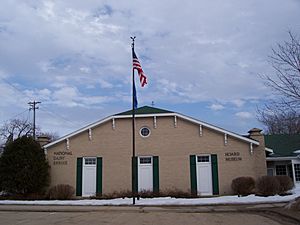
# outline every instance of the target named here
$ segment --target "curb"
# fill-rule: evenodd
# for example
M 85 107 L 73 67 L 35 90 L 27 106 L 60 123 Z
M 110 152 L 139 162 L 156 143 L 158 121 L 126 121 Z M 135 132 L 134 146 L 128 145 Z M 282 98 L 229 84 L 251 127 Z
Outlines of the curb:
M 275 208 L 282 208 L 286 203 L 274 203 L 272 204 L 263 204 L 233 205 L 227 204 L 229 205 L 164 205 L 148 205 L 140 206 L 142 205 L 131 206 L 133 205 L 125 206 L 91 206 L 93 205 L 85 206 L 78 206 L 74 205 L 70 206 L 58 205 L 0 205 L 0 211 L 12 211 L 35 212 L 90 212 L 99 211 L 106 212 L 104 211 L 129 212 L 169 212 L 188 213 L 223 212 L 235 212 L 256 211 L 260 211 Z

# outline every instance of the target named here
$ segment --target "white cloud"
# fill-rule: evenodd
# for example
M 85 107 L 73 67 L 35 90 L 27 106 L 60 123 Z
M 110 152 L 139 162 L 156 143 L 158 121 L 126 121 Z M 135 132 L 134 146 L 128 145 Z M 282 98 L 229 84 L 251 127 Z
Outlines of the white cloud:
M 55 103 L 61 107 L 91 107 L 103 104 L 109 102 L 114 101 L 114 98 L 109 96 L 87 96 L 81 93 L 76 87 L 66 86 L 65 87 L 61 87 L 60 89 L 54 91 L 52 95 L 52 100 L 51 104 Z
M 45 102 L 51 101 L 52 91 L 46 88 L 42 89 L 36 89 L 28 90 L 24 90 L 24 94 L 30 99 L 37 100 Z
M 81 67 L 79 68 L 81 72 L 85 73 L 89 73 L 90 72 L 90 68 L 88 67 Z
M 0 69 L 0 79 L 3 78 L 1 79 L 6 78 L 9 77 L 7 76 L 9 75 Z
M 110 83 L 102 79 L 98 79 L 98 81 L 101 87 L 104 88 L 113 88 L 114 87 L 113 84 Z
M 99 107 L 111 101 L 110 108 L 125 104 L 131 99 L 131 59 L 130 36 L 137 35 L 135 48 L 144 70 L 148 77 L 148 86 L 138 91 L 139 102 L 159 102 L 172 105 L 186 103 L 192 103 L 198 106 L 207 102 L 218 102 L 209 106 L 210 110 L 221 110 L 225 107 L 236 106 L 242 113 L 248 111 L 250 105 L 258 104 L 268 97 L 266 89 L 257 74 L 270 74 L 271 69 L 266 61 L 272 47 L 288 38 L 287 29 L 298 32 L 299 10 L 300 2 L 288 0 L 283 4 L 278 0 L 266 0 L 263 5 L 259 0 L 242 2 L 237 0 L 221 1 L 151 1 L 121 1 L 117 0 L 105 1 L 90 1 L 68 0 L 63 1 L 45 0 L 41 1 L 33 0 L 28 1 L 2 0 L 0 11 L 0 76 L 10 80 L 14 83 L 21 84 L 21 91 L 26 90 L 26 96 L 18 95 L 18 99 L 7 96 L 16 93 L 6 85 L 0 82 L 3 100 L 0 104 L 14 104 L 19 101 L 27 102 L 29 98 L 37 97 L 63 107 L 70 106 L 77 111 L 79 107 Z M 0 111 L 8 109 L 1 107 Z M 6 113 L 7 118 L 12 113 Z
M 240 99 L 235 99 L 231 101 L 232 103 L 233 104 L 237 107 L 242 107 L 245 103 L 246 102 Z
M 254 117 L 252 113 L 248 112 L 237 112 L 235 115 L 240 118 L 243 119 L 250 119 Z
M 226 108 L 224 106 L 220 104 L 215 104 L 215 103 L 211 105 L 210 104 L 209 108 L 214 111 L 224 110 L 222 109 Z

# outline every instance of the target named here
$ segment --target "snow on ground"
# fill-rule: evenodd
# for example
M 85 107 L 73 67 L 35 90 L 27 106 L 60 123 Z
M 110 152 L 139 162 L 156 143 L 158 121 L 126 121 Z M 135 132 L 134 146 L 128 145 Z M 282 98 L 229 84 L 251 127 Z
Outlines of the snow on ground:
M 151 198 L 141 199 L 136 201 L 136 205 L 205 205 L 228 204 L 240 204 L 263 203 L 270 203 L 287 202 L 292 200 L 300 196 L 300 186 L 298 186 L 292 190 L 293 195 L 281 196 L 276 196 L 262 197 L 251 195 L 243 197 L 233 196 L 226 196 L 214 197 L 200 198 L 190 199 L 165 197 L 161 198 Z M 132 198 L 117 198 L 119 199 L 105 200 L 75 200 L 61 201 L 57 200 L 41 201 L 26 201 L 4 200 L 0 201 L 0 205 L 35 205 L 100 205 L 116 205 L 114 206 L 123 205 L 132 205 Z

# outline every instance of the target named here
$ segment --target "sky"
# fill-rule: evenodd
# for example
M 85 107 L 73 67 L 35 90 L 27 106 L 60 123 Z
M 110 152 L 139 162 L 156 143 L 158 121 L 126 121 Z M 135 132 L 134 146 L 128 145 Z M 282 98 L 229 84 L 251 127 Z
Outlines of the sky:
M 192 0 L 186 1 L 154 0 L 150 1 L 140 0 L 107 1 L 97 0 L 66 0 L 62 1 L 46 0 L 1 0 L 0 14 L 0 126 L 13 118 L 32 120 L 32 111 L 28 111 L 30 101 L 40 101 L 39 108 L 36 112 L 36 123 L 45 132 L 54 132 L 62 136 L 107 116 L 131 109 L 131 83 L 132 73 L 131 36 L 136 36 L 135 51 L 147 76 L 148 84 L 142 88 L 136 79 L 139 106 L 148 105 L 177 112 L 240 134 L 245 134 L 253 127 L 264 128 L 257 119 L 257 111 L 265 102 L 278 97 L 263 84 L 260 74 L 274 74 L 269 61 L 272 49 L 289 38 L 288 30 L 300 37 L 300 0 L 247 0 L 243 1 L 235 0 Z

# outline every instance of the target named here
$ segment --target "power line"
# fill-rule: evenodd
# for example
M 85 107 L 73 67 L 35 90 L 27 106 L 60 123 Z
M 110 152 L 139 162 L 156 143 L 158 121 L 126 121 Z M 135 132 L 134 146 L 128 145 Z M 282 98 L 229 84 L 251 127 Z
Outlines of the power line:
M 27 109 L 23 111 L 22 112 L 15 115 L 10 118 L 12 119 L 16 118 L 22 114 L 26 113 L 24 112 L 29 112 L 29 110 Z
M 62 116 L 50 110 L 48 108 L 43 105 L 43 107 L 49 110 L 42 109 L 44 108 L 39 108 L 41 109 L 41 110 L 47 113 L 53 117 L 55 118 L 59 117 L 62 121 L 63 120 L 73 126 L 78 126 L 82 124 L 75 124 L 73 121 L 69 120 Z
M 59 117 L 61 119 L 69 123 L 70 125 L 75 126 L 79 126 L 82 124 L 76 124 L 73 122 L 65 118 L 59 114 L 56 113 L 47 107 L 43 105 L 43 108 L 39 108 L 43 111 L 49 114 L 50 115 L 55 116 L 55 118 Z M 0 78 L 0 79 L 15 90 L 20 94 L 23 96 L 25 95 L 27 99 L 27 101 L 30 101 L 31 97 L 27 93 L 23 93 L 23 91 L 18 88 L 14 85 L 5 79 L 4 78 Z M 46 110 L 42 109 L 44 108 L 48 110 Z
M 7 119 L 3 121 L 4 123 L 9 121 L 10 120 L 14 119 L 20 116 L 20 115 L 26 113 L 24 112 L 28 112 L 29 114 L 29 109 L 27 109 L 25 110 L 20 113 L 18 113 L 14 115 L 8 119 Z M 28 116 L 27 119 L 28 121 Z
M 18 88 L 14 85 L 5 79 L 4 78 L 0 78 L 2 81 L 14 89 L 23 96 L 24 96 L 24 95 L 23 91 Z M 25 95 L 27 98 L 28 101 L 31 97 L 26 94 Z

